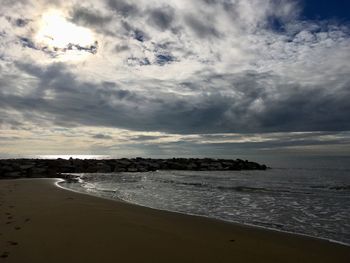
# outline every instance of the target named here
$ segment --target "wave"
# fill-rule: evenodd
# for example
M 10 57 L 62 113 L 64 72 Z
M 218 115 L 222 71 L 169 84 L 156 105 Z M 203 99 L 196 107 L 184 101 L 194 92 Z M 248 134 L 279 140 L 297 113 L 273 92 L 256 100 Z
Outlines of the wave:
M 350 247 L 350 241 L 344 238 L 338 239 L 336 235 L 340 234 L 336 231 L 328 231 L 326 232 L 334 234 L 332 237 L 327 237 L 327 235 L 322 235 L 321 233 L 315 232 L 311 233 L 305 232 L 301 229 L 291 229 L 287 221 L 286 224 L 277 222 L 256 220 L 247 220 L 235 218 L 225 218 L 215 215 L 210 215 L 198 213 L 187 211 L 179 211 L 175 209 L 163 208 L 159 208 L 141 203 L 137 202 L 134 200 L 127 200 L 122 198 L 118 196 L 118 200 L 134 204 L 145 207 L 178 213 L 190 215 L 200 216 L 208 218 L 213 218 L 224 221 L 229 222 L 242 224 L 247 226 L 251 226 L 259 228 L 282 232 L 287 233 L 326 240 L 330 242 L 341 244 Z M 61 187 L 73 191 L 78 191 L 69 187 L 69 185 L 64 185 L 65 181 L 60 181 L 55 184 Z M 96 190 L 115 193 L 115 190 L 101 189 L 96 189 Z M 87 194 L 93 195 L 101 197 L 94 192 L 92 193 L 88 192 Z M 243 187 L 244 191 L 251 187 Z M 242 187 L 236 187 L 239 189 Z M 254 190 L 259 188 L 253 188 Z M 112 198 L 115 199 L 115 197 Z
M 316 185 L 314 186 L 310 186 L 310 188 L 319 189 L 327 189 L 341 191 L 350 191 L 350 185 L 332 185 L 334 186 L 328 185 Z
M 291 171 L 295 170 L 300 171 L 327 171 L 342 172 L 346 172 L 350 171 L 350 168 L 337 168 L 333 167 L 329 168 L 325 167 L 279 167 L 275 166 L 277 167 L 273 167 L 273 170 L 287 170 Z
M 291 193 L 295 192 L 295 191 L 279 189 L 272 189 L 257 187 L 239 186 L 218 186 L 217 189 L 222 190 L 233 190 L 239 192 L 272 192 L 287 193 Z
M 308 194 L 312 194 L 312 193 L 299 190 L 299 191 L 294 190 L 290 189 L 277 189 L 258 187 L 254 187 L 241 185 L 237 186 L 223 186 L 221 185 L 217 186 L 206 183 L 194 182 L 185 182 L 168 179 L 157 179 L 156 181 L 163 183 L 170 184 L 188 186 L 211 189 L 217 189 L 223 191 L 234 191 L 238 192 L 263 193 L 289 193 Z
M 194 188 L 212 189 L 216 189 L 222 191 L 230 191 L 252 193 L 259 193 L 266 194 L 270 193 L 281 194 L 297 194 L 310 195 L 314 194 L 313 190 L 325 190 L 330 191 L 345 192 L 350 191 L 350 185 L 333 185 L 329 184 L 325 185 L 312 185 L 306 186 L 302 188 L 297 189 L 293 188 L 280 188 L 258 187 L 243 185 L 228 186 L 224 185 L 216 185 L 211 182 L 195 182 L 170 179 L 156 177 L 151 179 L 152 180 L 159 183 L 174 185 L 196 187 Z M 80 176 L 79 175 L 80 183 L 91 183 L 111 181 L 113 183 L 136 183 L 141 181 L 142 175 L 138 174 L 124 174 L 124 176 L 120 177 L 120 174 L 116 175 L 112 174 L 99 174 L 93 176 L 84 174 Z M 103 191 L 105 190 L 95 189 L 98 190 Z
M 267 228 L 289 231 L 315 236 L 320 236 L 349 243 L 350 237 L 344 233 L 350 227 L 347 221 L 349 212 L 348 208 L 350 186 L 348 177 L 344 174 L 315 173 L 299 173 L 295 170 L 290 172 L 280 170 L 264 174 L 239 172 L 234 174 L 222 172 L 214 173 L 192 172 L 168 172 L 101 174 L 80 174 L 79 182 L 71 182 L 68 186 L 75 190 L 81 188 L 82 192 L 110 199 L 116 199 L 154 208 L 199 215 L 235 222 L 245 223 Z

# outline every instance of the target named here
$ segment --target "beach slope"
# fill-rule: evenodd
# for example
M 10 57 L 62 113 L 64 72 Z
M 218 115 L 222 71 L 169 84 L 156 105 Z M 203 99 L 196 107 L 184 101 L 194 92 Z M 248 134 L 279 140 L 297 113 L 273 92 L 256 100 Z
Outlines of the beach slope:
M 350 262 L 350 247 L 325 241 L 218 221 L 204 218 L 150 209 L 125 203 L 98 198 L 61 189 L 55 185 L 56 179 L 22 179 L 18 180 L 0 180 L 0 262 L 52 263 L 61 262 L 167 262 L 281 262 Z

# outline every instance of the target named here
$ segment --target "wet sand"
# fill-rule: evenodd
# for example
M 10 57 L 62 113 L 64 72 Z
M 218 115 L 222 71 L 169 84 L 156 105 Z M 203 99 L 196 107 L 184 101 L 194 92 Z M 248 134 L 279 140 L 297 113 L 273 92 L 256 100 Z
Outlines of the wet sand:
M 69 191 L 56 187 L 54 178 L 53 179 L 0 180 L 0 262 L 34 263 L 79 262 L 204 262 L 315 262 L 350 262 L 350 247 L 321 240 L 218 221 L 199 217 L 155 210 L 121 202 L 103 199 Z

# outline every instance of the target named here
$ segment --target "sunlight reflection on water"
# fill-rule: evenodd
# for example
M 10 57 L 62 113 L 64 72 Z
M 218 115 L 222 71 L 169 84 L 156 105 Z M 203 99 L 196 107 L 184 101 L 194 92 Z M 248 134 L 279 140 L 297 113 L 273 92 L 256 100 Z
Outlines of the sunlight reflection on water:
M 71 159 L 69 158 L 78 159 L 108 159 L 112 158 L 108 155 L 38 155 L 33 158 L 46 159 L 59 159 L 57 158 L 66 159 Z

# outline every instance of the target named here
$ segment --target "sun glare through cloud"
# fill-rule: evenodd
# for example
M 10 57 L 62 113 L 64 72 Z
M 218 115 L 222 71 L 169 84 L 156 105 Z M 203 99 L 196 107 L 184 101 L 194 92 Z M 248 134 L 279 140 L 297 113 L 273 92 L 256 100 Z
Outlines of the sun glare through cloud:
M 94 33 L 89 29 L 73 24 L 66 19 L 63 13 L 57 10 L 52 10 L 43 14 L 39 30 L 36 35 L 35 39 L 38 44 L 51 52 L 54 52 L 56 56 L 69 60 L 74 60 L 78 58 L 84 58 L 88 55 L 97 51 L 97 41 L 95 40 Z

